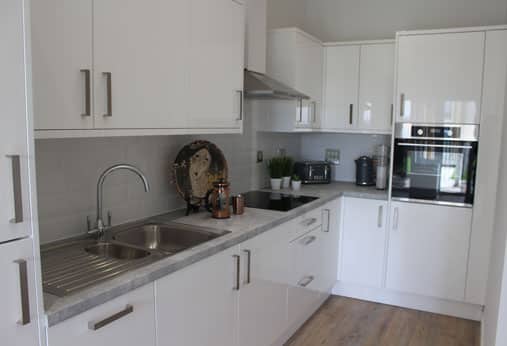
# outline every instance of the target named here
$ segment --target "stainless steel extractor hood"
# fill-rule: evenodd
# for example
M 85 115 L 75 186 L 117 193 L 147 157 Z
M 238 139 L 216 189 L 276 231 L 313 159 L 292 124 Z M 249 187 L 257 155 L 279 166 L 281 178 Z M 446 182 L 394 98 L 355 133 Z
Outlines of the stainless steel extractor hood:
M 264 74 L 259 73 L 247 70 L 245 70 L 244 77 L 244 90 L 246 98 L 265 99 L 310 99 L 310 97 L 289 87 L 284 84 L 273 79 Z

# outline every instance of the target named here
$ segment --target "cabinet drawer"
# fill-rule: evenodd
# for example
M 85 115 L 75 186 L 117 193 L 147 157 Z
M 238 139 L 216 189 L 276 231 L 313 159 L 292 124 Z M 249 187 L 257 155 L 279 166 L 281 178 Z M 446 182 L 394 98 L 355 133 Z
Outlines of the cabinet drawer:
M 322 225 L 323 215 L 322 216 L 323 211 L 321 207 L 304 214 L 289 222 L 289 226 L 287 228 L 289 231 L 289 238 L 292 240 L 296 239 Z
M 154 288 L 152 283 L 141 288 L 131 292 L 49 328 L 48 333 L 48 346 L 90 346 L 108 346 L 112 345 L 133 346 L 155 346 L 155 337 Z
M 322 272 L 323 249 L 325 244 L 325 235 L 321 230 L 321 226 L 295 240 L 291 242 L 289 247 L 291 263 L 291 271 L 289 279 L 288 302 L 289 325 L 296 323 L 302 319 L 306 319 L 307 315 L 312 313 L 321 299 L 326 294 L 326 279 Z

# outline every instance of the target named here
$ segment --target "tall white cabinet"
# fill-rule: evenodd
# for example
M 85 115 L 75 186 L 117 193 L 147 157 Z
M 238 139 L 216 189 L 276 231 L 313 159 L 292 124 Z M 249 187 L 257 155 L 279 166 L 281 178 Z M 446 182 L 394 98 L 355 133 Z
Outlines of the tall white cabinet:
M 371 42 L 343 43 L 330 43 L 325 45 L 324 74 L 324 108 L 321 126 L 323 131 L 379 133 L 390 133 L 392 121 L 392 96 L 394 65 L 394 41 L 373 41 Z
M 479 124 L 481 111 L 481 97 L 484 57 L 485 31 L 473 32 L 424 34 L 398 33 L 397 50 L 397 107 L 396 122 L 429 123 L 458 123 Z
M 33 138 L 31 134 L 32 119 L 31 115 L 29 36 L 27 32 L 27 25 L 29 9 L 29 1 L 15 0 L 5 0 L 0 2 L 0 51 L 0 97 L 2 126 L 0 128 L 0 213 L 0 274 L 2 281 L 0 288 L 0 329 L 1 343 L 6 345 L 27 346 L 39 346 L 39 309 L 41 305 L 38 299 L 40 284 L 36 277 L 36 267 L 39 263 L 33 243 L 33 236 L 34 221 L 31 206 L 35 205 L 34 196 L 35 190 L 31 179 L 34 175 L 33 166 Z
M 241 132 L 243 115 L 243 81 L 245 26 L 245 11 L 243 2 L 231 0 L 208 1 L 200 0 L 148 1 L 88 0 L 70 3 L 57 0 L 37 1 L 33 10 L 34 56 L 34 82 L 36 133 L 38 137 L 60 137 L 147 134 L 165 134 Z

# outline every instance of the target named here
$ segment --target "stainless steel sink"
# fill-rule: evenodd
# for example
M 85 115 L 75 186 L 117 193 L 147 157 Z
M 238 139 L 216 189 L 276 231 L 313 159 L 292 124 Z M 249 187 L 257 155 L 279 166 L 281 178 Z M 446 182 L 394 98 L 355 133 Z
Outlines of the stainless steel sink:
M 223 232 L 219 233 L 208 231 L 204 229 L 188 226 L 181 224 L 172 223 L 168 224 L 147 224 L 116 233 L 113 237 L 114 240 L 127 244 L 152 250 L 156 250 L 171 254 L 185 250 L 221 236 L 229 232 Z
M 60 242 L 43 248 L 41 252 L 44 291 L 59 296 L 65 296 L 98 283 L 111 279 L 121 274 L 154 262 L 182 251 L 229 233 L 228 231 L 219 231 L 175 223 L 163 223 L 143 222 L 119 226 L 111 229 L 112 239 L 106 242 L 98 242 L 90 238 L 85 238 Z
M 144 258 L 150 255 L 150 252 L 145 250 L 136 248 L 114 243 L 98 243 L 98 244 L 90 246 L 85 249 L 88 253 L 103 257 L 124 260 L 135 260 L 139 259 Z

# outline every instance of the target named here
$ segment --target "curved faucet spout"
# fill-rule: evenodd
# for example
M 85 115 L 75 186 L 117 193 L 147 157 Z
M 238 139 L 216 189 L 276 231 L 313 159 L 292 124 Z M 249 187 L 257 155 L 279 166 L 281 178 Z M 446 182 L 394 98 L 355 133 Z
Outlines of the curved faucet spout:
M 149 183 L 146 177 L 143 172 L 134 166 L 127 164 L 117 164 L 106 169 L 100 176 L 98 180 L 97 187 L 97 230 L 102 237 L 105 228 L 103 220 L 103 185 L 106 178 L 108 176 L 112 173 L 118 170 L 127 170 L 132 172 L 136 174 L 141 180 L 144 186 L 145 191 L 149 192 L 150 188 Z

